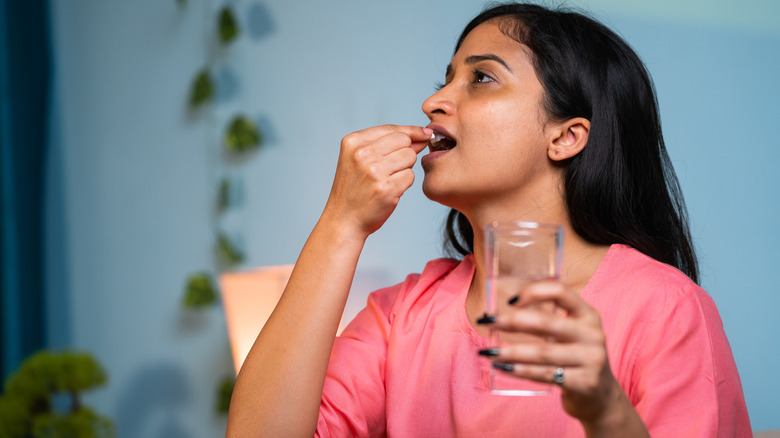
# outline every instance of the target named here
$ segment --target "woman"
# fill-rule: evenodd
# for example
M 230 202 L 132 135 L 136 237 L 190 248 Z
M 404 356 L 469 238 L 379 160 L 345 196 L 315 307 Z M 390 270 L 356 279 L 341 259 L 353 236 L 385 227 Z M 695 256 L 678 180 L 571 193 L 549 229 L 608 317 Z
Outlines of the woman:
M 229 415 L 228 436 L 567 436 L 750 436 L 750 427 L 737 371 L 715 305 L 696 283 L 697 267 L 680 192 L 663 145 L 653 86 L 638 56 L 617 36 L 600 24 L 579 14 L 511 3 L 484 11 L 463 30 L 442 87 L 422 104 L 429 126 L 378 126 L 348 135 L 343 140 L 332 191 L 322 215 L 302 251 L 285 293 L 244 363 L 235 388 Z M 426 196 L 453 209 L 448 221 L 449 242 L 464 258 L 432 260 L 420 275 L 410 275 L 404 283 L 372 293 L 367 306 L 334 343 L 335 334 L 365 238 L 382 226 L 414 179 L 411 168 L 426 145 L 430 152 L 421 158 Z M 563 224 L 566 234 L 561 282 L 533 284 L 524 290 L 513 314 L 484 317 L 485 275 L 481 232 L 492 221 L 514 219 Z M 560 382 L 553 395 L 541 397 L 503 397 L 490 394 L 483 377 L 490 364 L 510 374 L 542 382 Z M 555 338 L 557 342 L 488 349 L 485 336 L 490 326 L 507 331 L 527 332 Z M 567 315 L 546 315 L 527 310 L 527 303 L 553 300 Z

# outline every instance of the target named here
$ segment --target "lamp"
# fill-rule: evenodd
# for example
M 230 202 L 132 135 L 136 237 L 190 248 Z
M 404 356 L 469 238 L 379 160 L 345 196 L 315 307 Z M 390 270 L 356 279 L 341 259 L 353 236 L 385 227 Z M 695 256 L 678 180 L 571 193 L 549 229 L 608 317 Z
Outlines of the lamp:
M 242 364 L 261 330 L 273 311 L 282 295 L 293 269 L 294 265 L 278 265 L 256 268 L 243 271 L 223 273 L 219 278 L 223 306 L 234 365 L 237 375 Z M 343 316 L 337 331 L 337 336 L 343 329 Z
M 242 364 L 253 344 L 257 336 L 274 309 L 282 294 L 292 271 L 293 265 L 280 265 L 259 268 L 237 272 L 223 273 L 219 279 L 221 292 L 227 327 L 236 374 L 238 374 Z
M 219 280 L 223 306 L 234 365 L 237 375 L 255 340 L 280 299 L 289 279 L 294 265 L 279 265 L 254 268 L 241 271 L 220 274 Z M 383 271 L 368 271 L 357 269 L 353 281 L 353 289 L 362 290 L 374 290 L 389 281 Z M 357 293 L 350 295 L 337 330 L 337 336 L 341 334 L 345 326 L 344 321 L 350 321 L 365 305 L 367 296 Z

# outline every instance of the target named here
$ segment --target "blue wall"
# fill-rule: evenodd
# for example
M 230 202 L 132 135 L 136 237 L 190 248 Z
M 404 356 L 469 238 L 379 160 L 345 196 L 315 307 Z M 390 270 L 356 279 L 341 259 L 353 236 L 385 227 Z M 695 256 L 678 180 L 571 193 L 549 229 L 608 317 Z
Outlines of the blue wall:
M 215 382 L 231 369 L 223 317 L 218 308 L 194 315 L 180 310 L 183 280 L 191 271 L 213 267 L 211 197 L 219 176 L 228 171 L 240 180 L 241 203 L 222 222 L 228 231 L 242 237 L 248 266 L 292 263 L 326 200 L 341 138 L 351 131 L 382 123 L 426 124 L 420 105 L 441 78 L 459 29 L 482 7 L 480 2 L 462 0 L 375 2 L 348 0 L 283 2 L 235 0 L 246 34 L 221 56 L 219 77 L 226 90 L 214 108 L 199 117 L 188 117 L 185 104 L 191 75 L 205 63 L 205 50 L 218 2 L 192 1 L 182 10 L 173 1 L 98 2 L 84 1 L 51 2 L 55 65 L 55 107 L 49 175 L 48 261 L 51 333 L 55 345 L 71 345 L 93 351 L 109 370 L 112 383 L 89 400 L 116 420 L 121 437 L 182 437 L 223 435 L 225 421 L 211 415 Z M 702 262 L 703 284 L 718 304 L 741 374 L 753 425 L 757 429 L 780 428 L 778 407 L 780 356 L 776 334 L 780 332 L 774 309 L 780 308 L 780 298 L 770 275 L 778 264 L 780 177 L 772 168 L 780 159 L 780 142 L 777 138 L 780 62 L 780 15 L 773 0 L 713 2 L 686 9 L 669 3 L 594 1 L 580 3 L 626 37 L 646 62 L 656 81 L 668 147 L 683 185 Z M 440 228 L 446 210 L 424 199 L 417 180 L 385 227 L 369 239 L 359 267 L 359 287 L 347 307 L 350 316 L 360 307 L 369 289 L 399 280 L 440 254 Z M 226 167 L 217 142 L 222 124 L 238 109 L 245 110 L 265 128 L 267 143 L 249 161 Z

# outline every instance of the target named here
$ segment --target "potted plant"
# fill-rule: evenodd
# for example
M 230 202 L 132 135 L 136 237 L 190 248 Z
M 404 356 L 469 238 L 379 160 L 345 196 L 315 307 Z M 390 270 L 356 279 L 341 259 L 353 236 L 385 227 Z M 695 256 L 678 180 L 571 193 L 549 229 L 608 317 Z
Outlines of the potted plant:
M 0 438 L 108 438 L 114 435 L 112 421 L 96 412 L 82 402 L 81 396 L 82 392 L 104 385 L 108 379 L 104 369 L 90 354 L 70 351 L 56 352 L 44 350 L 32 355 L 23 362 L 16 371 L 10 374 L 4 384 L 4 392 L 0 399 Z

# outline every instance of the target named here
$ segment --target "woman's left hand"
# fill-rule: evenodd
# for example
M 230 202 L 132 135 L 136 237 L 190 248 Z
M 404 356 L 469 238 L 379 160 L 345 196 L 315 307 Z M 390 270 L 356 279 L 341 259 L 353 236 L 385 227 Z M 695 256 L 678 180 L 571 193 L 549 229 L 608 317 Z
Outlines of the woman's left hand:
M 644 427 L 624 392 L 611 372 L 599 313 L 572 291 L 559 282 L 546 281 L 532 284 L 523 289 L 513 311 L 498 315 L 491 327 L 507 332 L 520 332 L 553 339 L 545 343 L 516 343 L 500 348 L 492 359 L 497 363 L 505 364 L 509 374 L 541 382 L 554 382 L 554 374 L 560 367 L 563 371 L 563 381 L 558 383 L 562 390 L 562 404 L 565 412 L 581 421 L 589 435 L 600 435 L 597 431 L 624 430 L 620 424 L 627 420 L 638 421 L 643 431 Z M 530 308 L 531 303 L 554 302 L 557 308 L 555 314 Z

